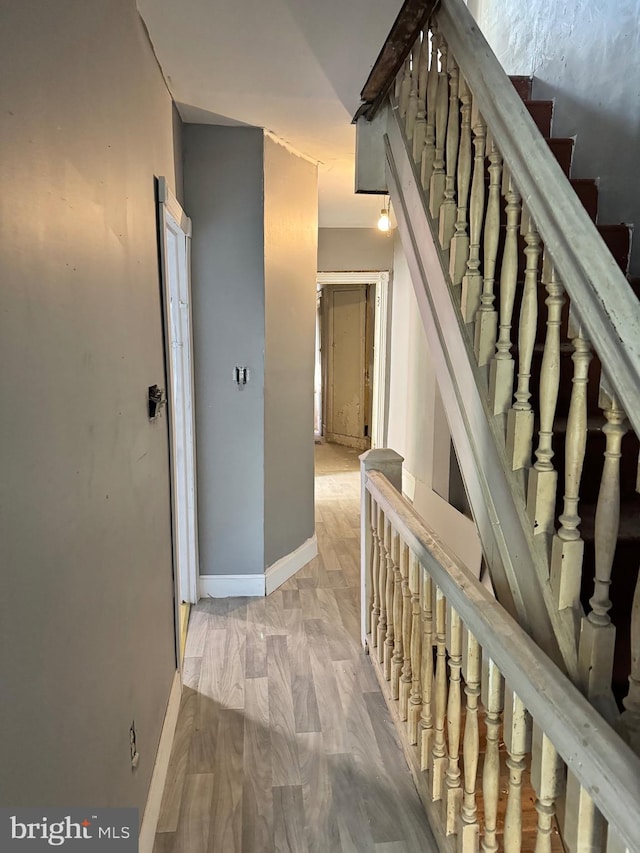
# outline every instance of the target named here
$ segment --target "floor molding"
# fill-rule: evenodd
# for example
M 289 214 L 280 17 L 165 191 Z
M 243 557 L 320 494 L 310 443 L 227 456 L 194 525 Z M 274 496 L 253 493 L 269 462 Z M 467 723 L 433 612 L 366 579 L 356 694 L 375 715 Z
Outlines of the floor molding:
M 267 568 L 265 573 L 266 589 L 267 595 L 275 590 L 315 557 L 318 555 L 318 545 L 316 533 L 295 550 L 282 558 Z
M 198 579 L 198 592 L 199 598 L 251 597 L 265 595 L 265 573 L 257 574 L 217 575 L 200 575 Z
M 156 832 L 163 794 L 181 701 L 182 686 L 180 672 L 176 671 L 173 679 L 150 785 L 139 836 L 139 853 L 152 853 L 154 845 Z

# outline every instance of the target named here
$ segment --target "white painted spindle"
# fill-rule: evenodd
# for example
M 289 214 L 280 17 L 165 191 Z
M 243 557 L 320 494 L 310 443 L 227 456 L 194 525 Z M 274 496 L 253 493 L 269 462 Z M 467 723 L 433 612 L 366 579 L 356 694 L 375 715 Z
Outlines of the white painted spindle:
M 430 771 L 431 796 L 434 801 L 441 800 L 444 795 L 444 781 L 447 763 L 447 749 L 445 737 L 445 721 L 447 701 L 446 646 L 446 600 L 440 589 L 436 586 L 435 606 L 436 618 L 436 643 L 437 649 L 435 683 L 435 724 Z
M 578 528 L 580 521 L 578 513 L 579 491 L 586 446 L 587 424 L 587 406 L 586 393 L 589 365 L 592 358 L 589 341 L 580 327 L 571 316 L 569 334 L 573 339 L 574 352 L 572 358 L 574 365 L 574 374 L 565 441 L 565 475 L 563 512 L 558 519 L 562 525 L 553 538 L 551 564 L 551 586 L 559 609 L 571 608 L 577 611 L 579 607 L 579 597 L 584 544 Z
M 411 637 L 410 641 L 411 651 L 410 671 L 411 677 L 411 687 L 407 715 L 407 730 L 410 743 L 418 745 L 419 737 L 419 729 L 422 707 L 422 687 L 421 682 L 422 660 L 422 613 L 420 599 L 420 581 L 421 571 L 420 564 L 412 551 L 409 558 L 409 584 L 411 596 Z
M 399 688 L 399 715 L 401 720 L 407 720 L 408 712 L 408 703 L 411 690 L 412 679 L 411 664 L 411 640 L 412 610 L 411 593 L 409 583 L 409 547 L 403 542 L 401 542 L 400 569 L 402 580 L 402 638 L 401 651 L 403 656 L 400 675 Z
M 524 251 L 526 260 L 523 292 L 518 330 L 518 353 L 519 359 L 517 384 L 514 403 L 509 411 L 507 429 L 507 456 L 514 471 L 531 467 L 534 414 L 530 401 L 531 394 L 530 387 L 532 359 L 537 327 L 538 309 L 537 299 L 538 281 L 538 271 L 540 255 L 540 239 L 530 215 L 527 212 L 524 218 L 526 223 L 525 236 L 526 247 Z
M 434 27 L 431 36 L 431 54 L 426 93 L 426 118 L 425 139 L 421 167 L 421 183 L 424 190 L 430 193 L 430 185 L 435 157 L 435 133 L 437 96 L 439 75 L 438 68 L 438 52 L 441 38 Z
M 460 767 L 461 714 L 462 701 L 461 686 L 462 648 L 463 629 L 461 620 L 455 609 L 449 606 L 447 614 L 447 645 L 449 652 L 449 684 L 447 710 L 447 724 L 448 758 L 446 774 L 446 790 L 444 806 L 445 832 L 449 835 L 455 833 L 462 800 L 461 774 Z
M 562 309 L 565 302 L 563 286 L 557 276 L 550 258 L 546 252 L 543 264 L 543 280 L 548 295 L 545 301 L 548 309 L 546 335 L 541 368 L 540 389 L 540 423 L 538 447 L 535 452 L 536 461 L 529 475 L 527 503 L 527 511 L 533 527 L 534 535 L 542 534 L 550 538 L 554 531 L 554 519 L 557 483 L 557 473 L 552 462 L 554 452 L 552 447 L 553 427 L 558 398 L 560 375 L 560 332 Z
M 625 709 L 621 716 L 622 730 L 626 740 L 635 752 L 640 756 L 640 572 L 637 579 L 633 601 L 631 617 L 631 672 L 629 676 L 629 691 L 623 702 Z
M 511 351 L 512 344 L 511 337 L 512 318 L 518 275 L 518 233 L 520 225 L 520 196 L 510 173 L 505 169 L 502 180 L 505 186 L 506 210 L 506 232 L 505 245 L 501 268 L 500 287 L 499 331 L 495 355 L 491 363 L 489 396 L 491 401 L 493 414 L 498 415 L 507 412 L 511 404 L 514 373 L 514 363 Z
M 379 590 L 380 608 L 377 633 L 377 644 L 378 660 L 382 663 L 384 659 L 384 649 L 387 627 L 386 589 L 387 567 L 387 556 L 385 536 L 386 522 L 382 508 L 378 505 L 378 514 L 377 533 L 380 557 L 379 562 L 379 582 L 378 586 Z
M 440 72 L 438 76 L 438 85 L 436 103 L 435 130 L 435 150 L 433 168 L 430 181 L 429 202 L 429 207 L 431 215 L 434 219 L 438 218 L 444 196 L 445 182 L 445 148 L 447 128 L 449 97 L 449 83 L 447 62 L 448 58 L 448 49 L 445 40 L 440 37 L 439 41 L 440 57 Z
M 479 307 L 482 288 L 482 275 L 480 271 L 480 243 L 484 210 L 485 188 L 485 152 L 486 126 L 474 99 L 471 111 L 471 124 L 474 137 L 473 142 L 474 150 L 473 173 L 469 211 L 470 228 L 469 241 L 469 254 L 465 272 L 462 280 L 461 309 L 465 323 L 470 323 L 474 321 Z
M 387 561 L 386 586 L 385 592 L 386 598 L 387 627 L 384 645 L 384 655 L 383 662 L 384 674 L 387 681 L 391 681 L 392 663 L 394 650 L 395 626 L 395 607 L 394 609 L 396 570 L 394 547 L 394 539 L 397 543 L 397 537 L 388 518 L 385 528 L 385 550 Z
M 457 210 L 456 201 L 456 175 L 459 141 L 459 128 L 460 116 L 458 104 L 459 69 L 451 53 L 448 60 L 449 77 L 449 102 L 446 141 L 446 170 L 444 196 L 439 215 L 439 240 L 443 249 L 448 251 L 454 231 Z
M 487 207 L 484 225 L 484 239 L 483 280 L 481 304 L 476 316 L 475 339 L 475 353 L 479 367 L 488 364 L 494 354 L 497 330 L 497 313 L 494 307 L 495 297 L 494 293 L 496 261 L 500 226 L 500 194 L 502 158 L 492 137 L 488 141 L 489 159 L 489 186 Z
M 533 729 L 532 748 L 531 783 L 537 798 L 535 804 L 538 817 L 537 822 L 535 853 L 552 853 L 552 841 L 553 823 L 556 811 L 556 801 L 562 793 L 564 785 L 564 766 L 552 743 L 544 732 L 534 723 Z
M 407 139 L 412 142 L 418 108 L 419 62 L 421 44 L 419 38 L 414 44 L 410 53 L 411 71 L 410 88 L 405 123 L 405 128 Z
M 370 513 L 369 511 L 371 541 L 372 545 L 371 550 L 371 582 L 372 593 L 371 616 L 371 640 L 372 648 L 377 648 L 377 628 L 379 620 L 380 610 L 379 579 L 380 553 L 380 544 L 377 529 L 377 516 L 378 518 L 377 506 L 372 496 L 367 492 L 370 505 Z
M 466 707 L 463 747 L 464 788 L 462 805 L 457 832 L 457 853 L 477 853 L 479 842 L 479 828 L 476 795 L 477 776 L 479 760 L 479 734 L 478 707 L 480 692 L 481 666 L 481 649 L 475 637 L 465 628 L 463 638 L 463 660 L 462 671 L 465 683 Z
M 482 684 L 482 700 L 485 710 L 486 736 L 486 746 L 484 760 L 482 785 L 484 813 L 484 827 L 481 848 L 485 853 L 493 853 L 499 849 L 496 833 L 499 790 L 500 760 L 499 751 L 501 719 L 504 691 L 502 675 L 491 659 L 483 663 Z
M 433 724 L 433 711 L 432 704 L 434 681 L 433 656 L 433 582 L 427 571 L 421 567 L 422 580 L 422 669 L 421 673 L 422 693 L 422 708 L 420 718 L 420 745 L 421 767 L 423 771 L 429 768 L 431 759 L 434 729 Z
M 412 140 L 412 144 L 413 158 L 420 169 L 421 161 L 424 149 L 426 134 L 426 102 L 427 82 L 429 70 L 429 47 L 428 30 L 426 27 L 422 33 L 422 38 L 420 52 L 418 74 L 418 95 L 417 112 Z
M 610 693 L 616 631 L 609 614 L 611 607 L 610 593 L 611 575 L 619 531 L 620 505 L 620 465 L 622 440 L 627 431 L 626 417 L 614 394 L 606 390 L 606 381 L 603 376 L 600 397 L 600 405 L 604 410 L 606 422 L 602 430 L 606 437 L 603 469 L 595 517 L 595 568 L 594 591 L 589 603 L 591 609 L 587 617 L 582 617 L 579 650 L 579 675 L 583 691 L 589 698 Z
M 406 126 L 406 116 L 409 102 L 409 98 L 411 87 L 411 57 L 409 54 L 404 62 L 402 81 L 400 86 L 399 101 L 399 111 L 401 118 L 405 119 L 405 128 Z
M 460 75 L 459 82 L 459 91 L 461 123 L 457 181 L 457 214 L 454 234 L 451 242 L 449 271 L 452 282 L 456 286 L 461 284 L 465 271 L 469 254 L 469 239 L 467 224 L 472 155 L 471 150 L 471 94 L 464 78 Z
M 509 689 L 505 691 L 504 738 L 508 756 L 506 764 L 509 770 L 508 792 L 504 831 L 504 848 L 512 853 L 519 853 L 521 848 L 522 830 L 522 782 L 526 764 L 526 757 L 531 748 L 531 718 L 519 697 Z

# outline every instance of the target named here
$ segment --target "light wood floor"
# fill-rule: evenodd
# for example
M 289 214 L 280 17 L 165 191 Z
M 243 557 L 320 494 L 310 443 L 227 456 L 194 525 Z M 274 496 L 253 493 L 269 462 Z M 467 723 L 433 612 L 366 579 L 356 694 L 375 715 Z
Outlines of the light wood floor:
M 267 599 L 230 599 L 202 601 L 192 610 L 185 654 L 185 686 L 154 853 L 282 853 L 286 851 L 406 853 L 437 851 L 371 665 L 363 653 L 359 641 L 359 477 L 356 451 L 332 445 L 316 445 L 316 525 L 320 555 Z

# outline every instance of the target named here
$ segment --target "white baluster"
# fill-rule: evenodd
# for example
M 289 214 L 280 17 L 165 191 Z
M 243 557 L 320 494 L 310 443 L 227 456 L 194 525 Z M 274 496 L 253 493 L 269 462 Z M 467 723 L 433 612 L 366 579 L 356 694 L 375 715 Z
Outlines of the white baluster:
M 483 661 L 482 688 L 482 701 L 485 709 L 486 737 L 486 745 L 483 770 L 483 786 L 484 826 L 481 848 L 485 853 L 494 853 L 499 847 L 496 835 L 497 825 L 497 813 L 499 790 L 500 759 L 499 754 L 500 730 L 504 691 L 502 676 L 492 660 Z
M 579 490 L 586 447 L 587 425 L 587 408 L 586 393 L 589 365 L 592 358 L 589 343 L 578 323 L 570 316 L 569 336 L 573 339 L 574 352 L 572 358 L 574 365 L 574 374 L 565 441 L 565 479 L 563 512 L 559 519 L 561 526 L 553 538 L 551 564 L 551 586 L 559 609 L 570 608 L 577 612 L 579 608 L 579 598 L 584 544 L 578 529 L 580 518 L 578 514 Z
M 418 744 L 419 736 L 419 726 L 422 708 L 422 687 L 421 682 L 422 660 L 422 613 L 420 599 L 420 579 L 421 571 L 420 564 L 412 552 L 409 559 L 409 584 L 411 595 L 411 662 L 410 666 L 411 680 L 411 691 L 409 699 L 407 718 L 407 728 L 409 743 Z
M 625 738 L 634 751 L 640 755 L 640 573 L 639 573 L 634 594 L 631 617 L 631 672 L 629 676 L 629 691 L 623 702 L 625 709 L 621 716 L 622 730 Z
M 395 641 L 395 620 L 396 614 L 394 604 L 395 596 L 396 568 L 394 546 L 397 541 L 397 535 L 393 529 L 389 520 L 387 519 L 385 530 L 385 546 L 387 563 L 386 586 L 385 590 L 386 602 L 387 626 L 384 646 L 383 669 L 386 680 L 391 682 L 392 664 Z
M 488 364 L 494 354 L 497 330 L 497 313 L 494 308 L 494 295 L 495 271 L 500 225 L 500 194 L 502 158 L 491 136 L 488 141 L 489 159 L 489 174 L 490 178 L 487 207 L 484 225 L 484 239 L 483 284 L 480 308 L 476 316 L 475 339 L 475 352 L 479 367 Z
M 438 69 L 438 52 L 441 39 L 434 26 L 432 30 L 431 43 L 431 57 L 427 82 L 426 97 L 426 118 L 425 141 L 421 166 L 421 181 L 423 189 L 428 192 L 430 191 L 430 184 L 435 158 L 435 131 L 437 98 L 439 74 Z
M 476 798 L 476 789 L 479 758 L 479 738 L 478 705 L 480 693 L 481 665 L 481 650 L 475 637 L 465 629 L 464 633 L 462 670 L 465 682 L 466 710 L 463 745 L 464 790 L 461 813 L 459 819 L 457 833 L 457 853 L 477 853 L 479 842 L 479 828 Z
M 436 585 L 436 600 L 435 604 L 436 620 L 436 643 L 437 649 L 435 683 L 435 728 L 430 769 L 431 796 L 433 801 L 441 800 L 444 795 L 444 783 L 447 761 L 447 749 L 445 737 L 445 720 L 447 701 L 446 644 L 446 600 L 441 590 Z
M 461 734 L 461 686 L 462 640 L 463 633 L 461 619 L 455 610 L 449 606 L 447 625 L 447 645 L 449 652 L 449 667 L 450 671 L 447 710 L 448 759 L 446 774 L 446 792 L 444 804 L 445 831 L 447 835 L 455 833 L 462 800 L 461 773 L 459 763 L 459 757 Z
M 606 437 L 605 457 L 595 517 L 595 574 L 593 595 L 589 602 L 591 609 L 587 617 L 582 617 L 579 650 L 579 675 L 582 689 L 589 698 L 610 694 L 616 631 L 609 614 L 611 603 L 609 595 L 611 582 L 611 574 L 618 536 L 620 511 L 620 465 L 622 440 L 627 431 L 626 415 L 619 405 L 614 393 L 607 390 L 607 380 L 603 376 L 600 395 L 600 405 L 604 410 L 606 423 L 602 430 Z
M 405 120 L 405 129 L 406 127 L 406 116 L 408 107 L 411 84 L 411 58 L 409 54 L 404 62 L 403 69 L 403 75 L 400 88 L 399 101 L 399 113 L 401 118 Z
M 508 412 L 511 403 L 514 372 L 514 363 L 511 353 L 511 327 L 518 272 L 518 235 L 520 220 L 520 197 L 510 173 L 505 169 L 503 180 L 506 190 L 506 237 L 500 277 L 500 296 L 499 331 L 495 355 L 491 363 L 489 396 L 491 401 L 493 414 L 497 415 Z
M 538 308 L 537 304 L 538 272 L 540 253 L 540 241 L 538 233 L 528 212 L 526 218 L 525 240 L 526 246 L 524 251 L 526 259 L 524 284 L 518 331 L 518 339 L 519 361 L 517 387 L 515 393 L 515 400 L 508 414 L 507 433 L 507 457 L 511 463 L 513 471 L 531 467 L 534 414 L 530 402 L 530 384 L 532 359 L 537 327 Z
M 531 783 L 537 797 L 535 807 L 538 815 L 535 853 L 552 853 L 552 839 L 553 823 L 556 811 L 556 801 L 562 795 L 564 786 L 564 766 L 553 745 L 549 739 L 539 727 L 534 723 L 533 729 L 532 748 Z
M 421 161 L 424 149 L 426 134 L 426 104 L 427 82 L 429 70 L 429 49 L 428 30 L 426 27 L 422 33 L 422 39 L 420 51 L 418 74 L 418 95 L 417 112 L 412 141 L 413 158 L 417 165 L 421 168 Z
M 372 597 L 371 614 L 371 640 L 372 648 L 376 648 L 377 644 L 377 628 L 379 620 L 380 610 L 379 579 L 380 553 L 380 543 L 377 530 L 377 506 L 373 497 L 369 493 L 370 509 L 369 517 L 370 519 L 370 529 L 372 545 L 371 552 Z
M 399 677 L 399 716 L 402 721 L 408 720 L 408 702 L 412 683 L 411 660 L 411 637 L 412 609 L 411 594 L 409 582 L 409 548 L 403 541 L 401 545 L 400 566 L 400 571 L 402 578 L 402 642 L 401 646 L 402 658 L 401 669 Z
M 442 202 L 444 197 L 445 181 L 445 148 L 447 128 L 449 97 L 449 80 L 447 70 L 448 50 L 446 42 L 440 36 L 439 43 L 441 62 L 441 70 L 438 76 L 438 85 L 436 103 L 435 130 L 435 151 L 433 167 L 430 183 L 429 200 L 429 207 L 432 218 L 436 219 L 439 215 Z
M 474 157 L 469 214 L 470 225 L 469 254 L 465 272 L 462 280 L 461 309 L 465 323 L 470 323 L 474 321 L 479 307 L 482 288 L 482 276 L 480 272 L 480 243 L 484 210 L 485 186 L 485 152 L 486 126 L 474 99 L 471 111 L 471 124 L 474 136 Z
M 426 570 L 422 567 L 422 669 L 421 673 L 422 693 L 422 707 L 420 719 L 420 743 L 421 767 L 423 771 L 429 769 L 432 753 L 433 735 L 434 731 L 432 702 L 434 682 L 433 659 L 433 582 Z
M 606 824 L 604 820 L 588 793 L 582 788 L 576 776 L 568 770 L 567 780 L 564 823 L 562 837 L 567 853 L 589 853 L 603 850 Z
M 387 556 L 385 532 L 386 530 L 386 522 L 383 510 L 378 505 L 378 518 L 377 531 L 380 555 L 379 579 L 380 614 L 379 614 L 377 635 L 377 649 L 379 662 L 382 663 L 384 659 L 384 652 L 387 627 L 386 584 L 387 574 Z
M 553 427 L 558 398 L 560 374 L 560 332 L 562 309 L 565 302 L 564 289 L 556 274 L 549 256 L 545 254 L 543 265 L 543 279 L 548 296 L 545 301 L 548 309 L 547 326 L 541 370 L 540 387 L 540 418 L 539 441 L 535 454 L 536 461 L 529 475 L 528 486 L 527 509 L 533 528 L 534 535 L 542 534 L 550 538 L 554 531 L 554 519 L 557 483 L 557 472 L 554 468 L 552 461 L 554 454 L 552 447 Z
M 452 283 L 457 286 L 461 284 L 466 268 L 469 255 L 469 237 L 467 227 L 467 221 L 472 158 L 471 149 L 471 94 L 464 78 L 460 75 L 459 82 L 459 90 L 461 122 L 457 180 L 457 215 L 455 225 L 455 231 L 451 242 L 449 271 Z
M 441 246 L 445 250 L 449 249 L 454 230 L 457 210 L 456 201 L 456 189 L 455 185 L 459 140 L 459 126 L 460 116 L 458 104 L 458 92 L 459 72 L 458 67 L 452 55 L 450 55 L 448 64 L 450 81 L 449 88 L 449 103 L 446 142 L 446 170 L 444 196 L 439 215 L 439 238 Z
M 531 718 L 519 697 L 507 688 L 505 700 L 504 727 L 504 738 L 508 756 L 506 764 L 509 770 L 509 780 L 504 832 L 504 848 L 511 853 L 519 853 L 521 848 L 522 826 L 522 780 L 526 765 L 526 756 L 531 748 Z
M 412 143 L 415 124 L 418 108 L 418 95 L 419 73 L 418 69 L 421 45 L 419 38 L 414 44 L 410 52 L 411 72 L 410 87 L 405 124 L 405 130 L 408 141 Z

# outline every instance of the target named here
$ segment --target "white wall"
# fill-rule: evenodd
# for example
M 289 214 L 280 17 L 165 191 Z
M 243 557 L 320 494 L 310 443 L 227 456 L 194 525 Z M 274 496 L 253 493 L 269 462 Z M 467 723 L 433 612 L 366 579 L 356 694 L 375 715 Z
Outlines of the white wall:
M 317 214 L 317 167 L 289 151 L 266 136 L 264 145 L 265 304 L 265 565 L 269 566 L 299 547 L 314 534 L 314 442 L 313 409 L 316 303 Z
M 534 98 L 555 99 L 553 136 L 577 136 L 572 173 L 574 177 L 600 177 L 599 222 L 604 223 L 629 222 L 640 228 L 640 183 L 638 179 L 638 151 L 640 147 L 640 74 L 638 60 L 640 49 L 640 0 L 601 0 L 597 3 L 581 0 L 569 3 L 546 0 L 526 4 L 518 0 L 468 0 L 468 4 L 487 40 L 508 74 L 535 75 Z M 632 262 L 635 273 L 640 275 L 640 238 L 636 238 Z
M 455 509 L 441 495 L 448 497 L 448 484 L 451 441 L 424 331 L 419 315 L 409 271 L 399 237 L 394 242 L 393 279 L 391 289 L 391 313 L 388 445 L 403 456 L 403 489 L 423 518 L 472 571 L 480 572 L 481 549 L 474 523 Z
M 357 271 L 390 270 L 393 259 L 393 236 L 390 232 L 382 233 L 376 228 L 320 228 L 318 232 L 318 271 Z
M 264 571 L 264 310 L 263 133 L 261 129 L 196 125 L 184 125 L 184 171 L 185 205 L 193 223 L 192 252 L 192 294 L 193 310 L 200 574 L 257 574 Z M 232 379 L 235 365 L 249 367 L 250 382 L 240 390 Z
M 0 803 L 15 806 L 138 806 L 142 815 L 175 664 L 167 419 L 149 423 L 146 398 L 149 384 L 165 385 L 154 176 L 164 175 L 174 187 L 174 117 L 172 104 L 133 0 L 31 0 L 27 3 L 3 3 L 0 36 L 0 278 L 2 285 L 0 320 L 0 576 Z M 133 772 L 130 761 L 129 726 L 135 719 L 141 763 Z

